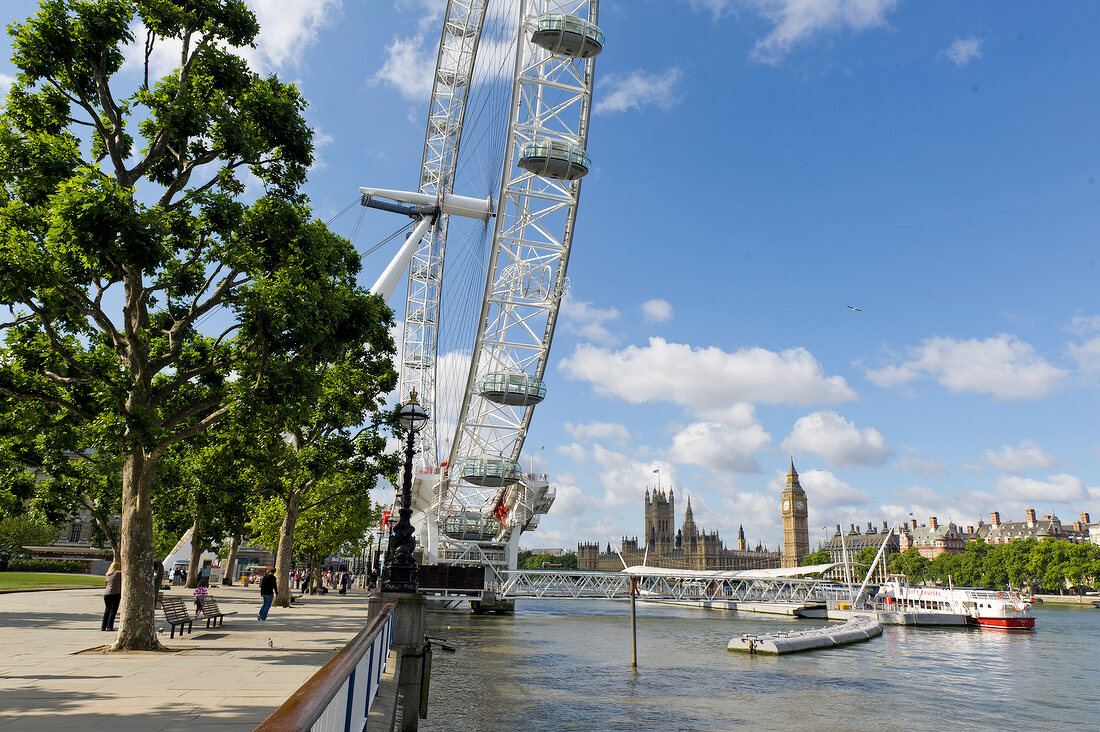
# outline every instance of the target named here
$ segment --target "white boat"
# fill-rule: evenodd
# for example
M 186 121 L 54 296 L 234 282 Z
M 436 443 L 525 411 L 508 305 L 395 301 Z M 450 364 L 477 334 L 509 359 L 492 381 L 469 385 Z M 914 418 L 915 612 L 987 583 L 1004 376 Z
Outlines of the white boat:
M 881 585 L 870 602 L 875 610 L 884 613 L 916 613 L 934 616 L 940 614 L 966 617 L 967 624 L 988 627 L 1015 629 L 1033 629 L 1036 619 L 1031 615 L 1028 604 L 1017 592 L 999 592 L 982 589 L 947 587 L 910 587 L 906 575 L 887 575 L 887 581 Z

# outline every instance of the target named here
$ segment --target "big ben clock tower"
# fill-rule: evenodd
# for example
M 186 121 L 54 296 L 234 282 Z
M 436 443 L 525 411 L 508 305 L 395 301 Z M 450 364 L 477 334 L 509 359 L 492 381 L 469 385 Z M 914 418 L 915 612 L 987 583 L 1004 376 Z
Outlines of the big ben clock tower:
M 783 549 L 781 567 L 797 567 L 801 558 L 809 553 L 808 523 L 807 514 L 806 495 L 799 483 L 798 476 L 792 458 L 786 485 L 782 493 L 781 501 L 784 535 Z

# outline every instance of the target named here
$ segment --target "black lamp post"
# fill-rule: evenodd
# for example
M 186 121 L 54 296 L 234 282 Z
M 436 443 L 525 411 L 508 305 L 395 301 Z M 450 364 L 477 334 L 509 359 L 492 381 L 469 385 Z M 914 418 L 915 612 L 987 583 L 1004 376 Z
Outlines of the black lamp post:
M 415 390 L 410 393 L 409 401 L 399 409 L 398 418 L 407 433 L 399 519 L 390 536 L 381 582 L 383 592 L 410 593 L 416 592 L 418 587 L 418 568 L 413 555 L 416 543 L 414 530 L 411 523 L 411 498 L 414 444 L 414 436 L 429 416 L 427 411 L 418 404 Z

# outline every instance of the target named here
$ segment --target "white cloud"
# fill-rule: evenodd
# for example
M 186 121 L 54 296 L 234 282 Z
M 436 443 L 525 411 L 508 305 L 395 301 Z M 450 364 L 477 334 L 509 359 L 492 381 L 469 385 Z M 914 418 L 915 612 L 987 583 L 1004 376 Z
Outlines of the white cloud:
M 577 424 L 567 423 L 563 425 L 567 433 L 576 441 L 584 441 L 591 440 L 624 443 L 630 439 L 630 433 L 624 425 L 614 423 L 594 422 L 585 424 Z
M 607 74 L 600 83 L 599 100 L 594 107 L 596 114 L 622 112 L 631 109 L 639 110 L 645 107 L 655 105 L 663 109 L 667 109 L 679 102 L 683 96 L 677 92 L 684 73 L 677 67 L 673 67 L 660 74 L 654 74 L 639 69 L 627 74 Z
M 1018 447 L 1004 446 L 1000 452 L 986 450 L 979 459 L 989 464 L 994 468 L 1005 473 L 1018 474 L 1028 467 L 1055 468 L 1060 464 L 1057 458 L 1043 451 L 1036 443 L 1025 440 L 1020 443 Z
M 646 323 L 663 322 L 668 322 L 673 316 L 673 312 L 671 304 L 662 299 L 653 299 L 644 303 L 641 307 L 644 319 Z
M 841 506 L 854 506 L 866 504 L 870 499 L 870 495 L 865 490 L 854 488 L 828 470 L 813 469 L 799 473 L 799 482 L 807 496 L 807 503 L 811 511 L 820 508 L 833 508 Z M 777 471 L 768 484 L 769 492 L 778 496 L 786 484 L 786 471 Z M 769 510 L 779 513 L 779 507 L 773 500 Z
M 618 397 L 632 403 L 660 400 L 698 409 L 718 409 L 741 402 L 804 404 L 855 399 L 855 393 L 840 376 L 824 377 L 820 363 L 804 348 L 795 348 L 778 353 L 760 348 L 745 348 L 730 354 L 716 347 L 696 348 L 686 344 L 671 343 L 657 337 L 649 339 L 648 347 L 629 346 L 617 352 L 582 343 L 559 366 L 570 378 L 590 382 L 597 392 Z
M 908 361 L 865 372 L 867 378 L 877 385 L 885 387 L 903 385 L 926 375 L 934 378 L 943 386 L 954 392 L 986 393 L 1000 399 L 1036 399 L 1051 393 L 1066 376 L 1066 371 L 1052 365 L 1036 353 L 1034 347 L 1010 335 L 1003 334 L 983 340 L 970 339 L 961 341 L 952 338 L 936 337 L 925 339 L 921 346 L 910 349 Z
M 381 69 L 374 74 L 373 83 L 385 83 L 391 85 L 406 99 L 420 101 L 430 96 L 433 84 L 433 74 L 435 69 L 436 49 L 435 45 L 427 45 L 427 34 L 423 32 L 411 37 L 395 37 L 385 48 L 386 59 Z
M 15 81 L 15 77 L 7 74 L 0 73 L 0 97 L 7 95 Z
M 781 517 L 778 501 L 774 496 L 766 493 L 736 491 L 721 498 L 722 517 L 727 521 L 723 537 L 727 547 L 735 547 L 737 535 L 734 526 L 739 525 L 745 527 L 747 543 L 750 549 L 755 548 L 761 537 L 758 532 L 762 531 L 768 535 L 775 535 L 770 529 L 778 528 L 781 524 Z
M 334 137 L 325 132 L 319 127 L 315 127 L 313 131 L 314 158 L 310 171 L 317 171 L 324 170 L 328 165 L 322 154 L 323 149 L 329 146 L 334 141 Z
M 752 473 L 761 472 L 754 453 L 769 444 L 771 437 L 760 424 L 733 425 L 716 422 L 694 422 L 674 435 L 668 454 L 670 459 L 679 463 L 694 464 L 716 472 Z
M 1090 498 L 1090 491 L 1078 477 L 1062 473 L 1049 476 L 1046 482 L 1010 475 L 1001 477 L 997 482 L 997 488 L 1002 498 L 1013 500 L 1049 503 L 1054 502 L 1067 502 Z
M 1100 373 L 1100 335 L 1080 344 L 1072 344 L 1067 345 L 1068 353 L 1077 364 L 1078 369 L 1082 374 L 1089 375 Z
M 818 411 L 801 418 L 796 422 L 791 433 L 782 444 L 785 449 L 794 452 L 808 451 L 821 455 L 829 466 L 841 468 L 859 465 L 881 465 L 893 455 L 893 450 L 886 445 L 881 434 L 873 428 L 858 429 L 855 425 L 832 411 Z
M 892 466 L 890 470 L 914 472 L 927 477 L 942 476 L 946 471 L 949 465 L 944 461 L 925 455 L 920 451 L 909 446 L 903 446 L 907 454 Z
M 777 63 L 795 46 L 810 41 L 820 34 L 845 30 L 859 31 L 887 25 L 886 17 L 898 4 L 900 0 L 744 0 L 749 7 L 754 9 L 773 25 L 771 32 L 757 43 L 751 54 L 754 59 L 769 64 Z M 708 4 L 717 10 L 723 7 L 715 1 Z
M 1078 369 L 1082 375 L 1088 376 L 1100 374 L 1100 316 L 1075 316 L 1065 328 L 1069 332 L 1082 337 L 1091 337 L 1081 343 L 1071 343 L 1067 345 L 1067 351 L 1070 357 L 1076 362 Z
M 603 309 L 595 307 L 590 302 L 580 302 L 568 294 L 561 301 L 561 314 L 564 319 L 563 330 L 597 343 L 610 344 L 616 343 L 618 339 L 606 328 L 605 323 L 619 318 L 619 312 L 613 308 Z
M 982 42 L 979 38 L 970 37 L 965 39 L 956 39 L 943 53 L 959 67 L 967 65 L 971 60 L 982 57 L 981 48 Z
M 1067 330 L 1078 335 L 1087 335 L 1100 332 L 1100 316 L 1075 316 L 1066 327 Z
M 261 30 L 254 49 L 242 49 L 242 54 L 251 58 L 253 68 L 262 73 L 274 69 L 300 66 L 304 50 L 317 41 L 319 32 L 332 24 L 342 5 L 341 0 L 247 0 L 255 14 Z
M 433 86 L 441 24 L 447 0 L 398 1 L 398 9 L 421 13 L 416 21 L 416 32 L 410 35 L 395 35 L 385 48 L 383 65 L 370 79 L 370 85 L 385 84 L 393 87 L 405 98 L 414 101 L 424 101 L 429 97 Z M 507 3 L 491 3 L 487 9 L 483 27 L 497 29 L 496 37 L 490 38 L 488 33 L 479 43 L 478 59 L 509 59 L 514 56 L 516 15 L 510 11 Z M 475 73 L 475 79 L 506 78 L 513 68 L 510 63 L 479 64 Z
M 342 6 L 342 0 L 247 0 L 248 5 L 255 15 L 260 27 L 260 33 L 253 48 L 243 47 L 234 50 L 258 73 L 265 74 L 277 70 L 298 67 L 307 48 L 318 40 L 320 31 L 331 25 Z M 178 67 L 181 44 L 174 40 L 156 39 L 150 58 L 150 76 L 159 78 Z M 125 70 L 142 72 L 144 65 L 145 43 L 147 35 L 145 27 L 138 22 L 132 29 L 136 39 L 124 49 Z
M 614 508 L 641 504 L 641 498 L 646 487 L 654 481 L 653 471 L 655 466 L 652 460 L 640 460 L 624 453 L 608 449 L 598 444 L 574 443 L 568 446 L 558 448 L 558 452 L 571 458 L 575 463 L 592 462 L 598 466 L 598 478 L 604 493 L 597 499 L 603 508 Z M 677 485 L 677 475 L 675 467 L 662 463 L 661 470 L 662 480 L 668 485 Z

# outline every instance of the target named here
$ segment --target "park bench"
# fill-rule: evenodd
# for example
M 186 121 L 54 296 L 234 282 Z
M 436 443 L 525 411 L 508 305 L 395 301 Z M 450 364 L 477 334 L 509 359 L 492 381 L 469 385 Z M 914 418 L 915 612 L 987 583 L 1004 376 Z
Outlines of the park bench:
M 208 596 L 202 600 L 202 612 L 196 615 L 194 619 L 199 620 L 205 619 L 207 622 L 206 628 L 211 628 L 211 621 L 213 621 L 213 627 L 217 628 L 219 624 L 224 624 L 224 616 L 239 614 L 237 611 L 226 612 L 220 611 L 216 600 L 212 596 Z
M 181 637 L 184 632 L 184 626 L 186 626 L 186 631 L 191 632 L 193 621 L 201 617 L 194 617 L 188 614 L 184 600 L 180 598 L 165 597 L 161 599 L 161 607 L 163 610 L 167 621 L 171 627 L 170 638 L 174 638 L 175 629 L 178 625 L 180 627 Z

